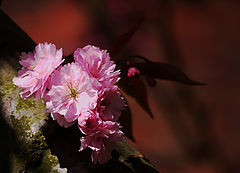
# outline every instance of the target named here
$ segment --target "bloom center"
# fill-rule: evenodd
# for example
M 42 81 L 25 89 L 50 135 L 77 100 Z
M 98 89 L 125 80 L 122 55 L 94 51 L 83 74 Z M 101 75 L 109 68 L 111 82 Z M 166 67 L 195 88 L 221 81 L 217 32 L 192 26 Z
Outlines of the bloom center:
M 71 87 L 69 87 L 70 91 L 69 97 L 70 96 L 71 97 L 76 98 L 78 94 L 78 91 Z

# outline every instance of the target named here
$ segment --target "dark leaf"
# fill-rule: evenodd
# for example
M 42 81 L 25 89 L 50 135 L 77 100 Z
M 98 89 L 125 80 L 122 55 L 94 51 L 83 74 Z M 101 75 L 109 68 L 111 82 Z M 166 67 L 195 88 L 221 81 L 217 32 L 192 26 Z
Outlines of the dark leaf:
M 147 98 L 147 91 L 145 85 L 142 80 L 138 77 L 131 77 L 127 79 L 123 78 L 120 81 L 120 86 L 128 95 L 132 96 L 143 109 L 149 114 L 152 119 L 153 117 L 153 115 L 149 106 Z
M 139 27 L 141 23 L 142 19 L 141 21 L 137 23 L 137 25 L 132 28 L 132 29 L 125 33 L 119 36 L 114 42 L 111 48 L 110 47 L 110 51 L 109 51 L 111 56 L 113 57 L 117 55 L 123 48 L 128 42 L 132 37 L 136 31 Z
M 121 125 L 123 128 L 123 130 L 122 130 L 126 136 L 134 142 L 135 142 L 135 139 L 133 135 L 132 126 L 132 116 L 131 112 L 129 108 L 129 106 L 127 106 L 122 112 L 122 114 L 119 119 L 120 120 L 118 120 Z
M 148 62 L 144 63 L 139 63 L 131 64 L 131 66 L 136 67 L 140 72 L 140 74 L 150 76 L 154 78 L 162 79 L 167 80 L 180 82 L 189 85 L 206 85 L 203 83 L 197 82 L 190 79 L 187 75 L 177 68 L 173 66 L 164 63 L 156 62 Z

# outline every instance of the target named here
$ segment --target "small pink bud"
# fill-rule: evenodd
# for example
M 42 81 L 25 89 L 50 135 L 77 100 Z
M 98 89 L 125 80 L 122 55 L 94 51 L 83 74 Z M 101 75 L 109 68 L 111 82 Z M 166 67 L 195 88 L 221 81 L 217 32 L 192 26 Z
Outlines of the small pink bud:
M 131 77 L 140 75 L 140 71 L 136 68 L 134 67 L 130 67 L 128 70 L 128 77 Z

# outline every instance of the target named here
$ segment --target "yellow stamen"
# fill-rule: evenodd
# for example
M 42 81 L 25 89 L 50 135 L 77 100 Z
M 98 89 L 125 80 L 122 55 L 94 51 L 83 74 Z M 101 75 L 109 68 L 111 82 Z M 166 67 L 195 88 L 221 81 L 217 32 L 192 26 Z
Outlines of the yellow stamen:
M 70 91 L 69 97 L 70 96 L 71 97 L 76 98 L 78 94 L 78 91 L 71 87 L 69 87 Z

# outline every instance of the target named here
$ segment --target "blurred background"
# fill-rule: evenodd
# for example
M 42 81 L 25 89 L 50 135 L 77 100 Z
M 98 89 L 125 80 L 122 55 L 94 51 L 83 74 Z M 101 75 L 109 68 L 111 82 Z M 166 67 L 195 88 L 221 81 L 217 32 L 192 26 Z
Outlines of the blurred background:
M 148 100 L 154 116 L 154 121 L 144 111 L 131 97 L 127 97 L 133 117 L 133 132 L 137 142 L 134 144 L 162 173 L 240 173 L 240 117 L 239 113 L 240 99 L 240 82 L 239 78 L 240 72 L 240 1 L 202 0 L 181 0 L 177 1 L 171 0 L 86 0 L 3 0 L 3 9 L 36 43 L 43 42 L 48 42 L 56 44 L 58 48 L 62 47 L 65 55 L 71 54 L 77 48 L 90 44 L 106 49 L 110 48 L 116 38 L 127 31 L 135 25 L 141 16 L 145 17 L 144 21 L 124 50 L 121 55 L 141 55 L 151 60 L 168 63 L 181 69 L 194 80 L 207 83 L 207 86 L 196 86 L 192 87 L 177 83 L 157 80 L 157 86 L 153 88 L 148 87 Z

